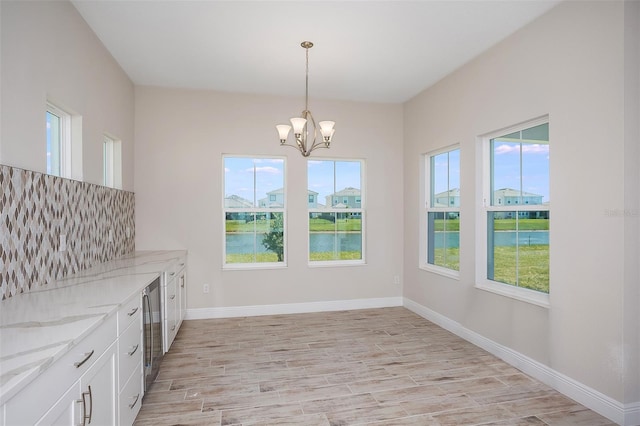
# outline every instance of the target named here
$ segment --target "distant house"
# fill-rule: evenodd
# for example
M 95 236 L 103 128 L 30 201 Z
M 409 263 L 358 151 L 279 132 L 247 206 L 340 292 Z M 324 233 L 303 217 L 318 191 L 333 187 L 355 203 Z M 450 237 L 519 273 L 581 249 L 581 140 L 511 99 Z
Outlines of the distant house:
M 258 207 L 263 208 L 284 208 L 284 188 L 280 188 L 266 193 L 267 197 L 258 200 Z
M 530 193 L 509 188 L 502 188 L 494 191 L 493 198 L 493 206 L 507 206 L 523 204 L 526 205 L 530 204 L 533 205 L 541 205 L 542 203 L 543 196 L 541 195 Z
M 514 210 L 519 206 L 524 205 L 543 205 L 543 196 L 541 195 L 513 189 L 509 188 L 502 188 L 493 192 L 493 206 L 505 206 L 509 207 L 513 206 Z M 541 219 L 548 219 L 548 211 L 518 211 L 518 217 L 522 218 Z M 493 214 L 495 218 L 511 218 L 515 217 L 513 212 L 498 212 Z
M 266 193 L 267 197 L 258 200 L 258 207 L 263 208 L 282 208 L 284 205 L 284 188 L 280 188 Z M 308 208 L 311 209 L 321 208 L 324 207 L 322 204 L 318 204 L 317 199 L 318 193 L 314 191 L 308 190 Z
M 361 208 L 361 193 L 360 189 L 355 188 L 351 187 L 346 188 L 333 194 L 326 196 L 326 205 L 335 208 Z
M 445 191 L 434 195 L 433 207 L 453 207 L 460 208 L 460 188 L 455 188 L 448 191 Z
M 225 209 L 249 209 L 254 207 L 251 201 L 237 195 L 231 195 L 225 197 L 224 201 L 225 205 Z M 236 220 L 253 221 L 253 214 L 241 210 L 237 212 L 231 212 L 227 211 L 225 216 L 226 220 Z
M 358 209 L 362 208 L 361 193 L 360 189 L 351 187 L 347 187 L 340 191 L 326 196 L 326 208 L 347 209 Z M 361 212 L 350 212 L 348 216 L 355 217 L 361 217 Z

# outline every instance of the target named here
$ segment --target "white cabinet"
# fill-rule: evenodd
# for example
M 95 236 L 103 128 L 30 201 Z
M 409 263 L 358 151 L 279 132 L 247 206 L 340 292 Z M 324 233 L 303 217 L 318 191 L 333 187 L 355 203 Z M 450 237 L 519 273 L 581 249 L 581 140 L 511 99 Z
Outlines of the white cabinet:
M 116 376 L 116 343 L 113 343 L 98 360 L 90 368 L 80 379 L 81 394 L 80 403 L 81 407 L 79 424 L 86 425 L 113 425 L 117 424 L 117 402 L 116 397 L 117 393 Z
M 119 413 L 118 417 L 120 425 L 128 425 L 132 424 L 141 407 L 143 392 L 143 380 L 142 359 L 143 355 L 141 294 L 123 305 L 118 312 L 118 352 L 117 356 L 118 362 L 118 407 Z
M 80 384 L 78 380 L 39 421 L 35 425 L 44 425 L 59 426 L 76 425 L 81 424 L 79 420 L 80 412 L 77 410 L 79 401 L 76 397 L 81 393 L 80 388 Z
M 167 269 L 164 274 L 163 293 L 163 315 L 164 319 L 163 330 L 163 352 L 166 353 L 169 349 L 177 333 L 186 312 L 186 262 L 183 257 Z
M 5 425 L 48 424 L 82 424 L 82 404 L 75 401 L 82 400 L 82 392 L 87 391 L 87 386 L 91 385 L 92 391 L 91 401 L 99 416 L 113 415 L 113 397 L 104 397 L 110 388 L 112 393 L 115 388 L 115 361 L 116 317 L 112 314 L 93 333 L 82 340 L 38 377 L 26 388 L 8 401 L 5 406 Z M 89 403 L 88 394 L 84 399 Z M 70 423 L 65 422 L 70 419 Z

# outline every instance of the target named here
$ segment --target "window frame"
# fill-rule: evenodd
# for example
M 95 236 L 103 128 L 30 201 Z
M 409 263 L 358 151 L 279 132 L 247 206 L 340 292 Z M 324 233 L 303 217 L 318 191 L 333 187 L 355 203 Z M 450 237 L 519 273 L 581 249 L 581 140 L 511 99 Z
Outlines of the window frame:
M 421 168 L 420 185 L 421 189 L 420 194 L 421 208 L 419 228 L 420 232 L 419 257 L 419 268 L 431 272 L 458 280 L 460 279 L 460 271 L 442 266 L 428 263 L 428 254 L 430 249 L 428 243 L 430 229 L 428 223 L 428 214 L 434 212 L 457 212 L 460 216 L 460 206 L 456 207 L 435 207 L 430 205 L 431 196 L 436 194 L 431 194 L 432 190 L 432 172 L 431 159 L 436 156 L 458 150 L 461 155 L 461 149 L 460 144 L 453 144 L 423 154 L 421 160 L 422 167 Z M 462 240 L 462 234 L 459 230 L 459 235 L 460 243 Z M 460 249 L 462 245 L 459 243 Z
M 335 171 L 335 163 L 346 162 L 358 162 L 360 165 L 360 207 L 356 208 L 335 208 L 334 206 L 340 203 L 339 197 L 331 196 L 331 206 L 327 206 L 323 209 L 310 209 L 307 204 L 306 212 L 307 216 L 306 222 L 307 224 L 307 263 L 309 267 L 333 267 L 356 266 L 366 265 L 366 211 L 365 207 L 366 199 L 366 184 L 365 180 L 366 172 L 366 160 L 357 158 L 335 158 L 318 157 L 307 159 L 307 168 L 306 172 L 307 182 L 307 190 L 311 189 L 309 186 L 309 161 L 326 162 L 333 162 Z M 311 234 L 309 224 L 309 215 L 313 212 L 318 212 L 350 214 L 359 213 L 361 224 L 361 259 L 332 260 L 311 260 L 310 242 L 311 238 Z M 316 196 L 316 203 L 318 203 L 319 196 Z M 334 187 L 335 185 L 335 175 L 334 177 Z
M 103 185 L 107 187 L 118 189 L 122 189 L 122 167 L 121 140 L 106 133 L 103 136 Z
M 287 157 L 283 156 L 263 155 L 246 155 L 222 154 L 222 194 L 221 198 L 222 208 L 222 270 L 243 270 L 266 269 L 280 269 L 287 268 L 288 264 L 288 252 L 287 211 L 288 200 L 287 187 Z M 283 262 L 277 262 L 227 263 L 226 222 L 227 212 L 246 212 L 255 214 L 262 213 L 281 213 L 283 218 Z M 229 158 L 261 159 L 268 160 L 282 160 L 283 164 L 283 192 L 284 202 L 281 208 L 258 207 L 259 200 L 255 198 L 253 207 L 233 208 L 229 208 L 225 206 L 226 192 L 225 194 L 226 181 L 225 160 Z M 265 197 L 269 198 L 268 193 Z
M 488 245 L 489 235 L 488 216 L 490 212 L 498 212 L 547 211 L 550 218 L 551 208 L 550 203 L 536 204 L 519 203 L 515 204 L 499 203 L 491 206 L 492 194 L 492 165 L 491 140 L 496 138 L 544 124 L 551 124 L 548 114 L 540 117 L 478 136 L 477 140 L 480 145 L 480 154 L 478 172 L 478 198 L 476 214 L 476 267 L 475 288 L 483 290 L 546 308 L 550 307 L 551 279 L 549 293 L 545 293 L 530 289 L 502 282 L 487 279 L 488 257 Z M 549 254 L 549 266 L 551 263 L 551 259 Z
M 59 160 L 57 163 L 57 172 L 50 164 L 49 157 L 46 161 L 46 173 L 52 175 L 67 178 L 72 178 L 72 146 L 71 142 L 72 130 L 72 115 L 68 112 L 59 107 L 51 102 L 47 102 L 45 114 L 45 127 L 47 122 L 47 114 L 51 114 L 59 119 L 59 140 L 56 148 L 51 145 L 51 155 L 54 155 L 53 151 L 56 150 Z M 49 153 L 48 148 L 46 150 L 47 156 Z M 48 128 L 45 132 L 49 133 Z

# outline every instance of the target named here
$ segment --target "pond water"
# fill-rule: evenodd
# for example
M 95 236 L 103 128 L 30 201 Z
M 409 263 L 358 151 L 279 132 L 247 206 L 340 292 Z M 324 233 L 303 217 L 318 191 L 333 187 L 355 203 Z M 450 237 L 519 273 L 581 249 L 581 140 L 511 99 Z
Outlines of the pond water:
M 252 233 L 228 233 L 226 236 L 226 252 L 230 254 L 252 253 L 254 249 L 254 239 Z M 332 252 L 334 249 L 334 244 L 336 240 L 336 235 L 332 233 L 310 233 L 310 244 L 311 252 Z M 341 251 L 361 251 L 362 247 L 362 240 L 361 233 L 337 233 L 337 242 L 338 246 Z M 268 251 L 262 243 L 265 234 L 257 234 L 256 245 L 256 253 L 262 253 Z

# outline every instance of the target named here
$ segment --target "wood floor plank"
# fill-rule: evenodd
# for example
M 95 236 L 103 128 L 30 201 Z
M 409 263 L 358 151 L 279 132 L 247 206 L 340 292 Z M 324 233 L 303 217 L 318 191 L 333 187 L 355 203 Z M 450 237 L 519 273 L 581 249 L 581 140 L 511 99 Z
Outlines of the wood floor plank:
M 160 425 L 264 426 L 268 425 L 335 426 L 360 425 L 378 426 L 449 425 L 546 425 L 605 426 L 613 423 L 528 376 L 492 355 L 402 307 L 335 312 L 184 321 L 171 349 L 162 362 L 158 377 L 143 401 L 142 408 L 135 422 L 137 426 Z

